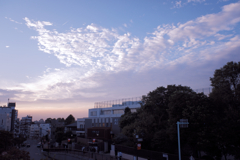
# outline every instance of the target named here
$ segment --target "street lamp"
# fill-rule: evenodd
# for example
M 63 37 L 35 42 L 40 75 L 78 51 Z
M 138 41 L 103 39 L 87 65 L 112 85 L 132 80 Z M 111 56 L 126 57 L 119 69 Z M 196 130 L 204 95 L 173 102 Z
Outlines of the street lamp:
M 181 156 L 180 141 L 180 128 L 187 128 L 189 123 L 188 120 L 189 119 L 180 119 L 180 122 L 177 121 L 176 125 L 177 123 L 178 137 L 178 148 L 179 156 L 179 160 L 181 160 Z

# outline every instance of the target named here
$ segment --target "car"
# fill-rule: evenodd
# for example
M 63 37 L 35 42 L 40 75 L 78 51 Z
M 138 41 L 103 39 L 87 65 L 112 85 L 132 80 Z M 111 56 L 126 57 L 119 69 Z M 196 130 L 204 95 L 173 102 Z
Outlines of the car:
M 30 147 L 30 144 L 25 145 L 28 147 Z
M 37 145 L 37 147 L 41 147 L 41 143 L 40 141 Z

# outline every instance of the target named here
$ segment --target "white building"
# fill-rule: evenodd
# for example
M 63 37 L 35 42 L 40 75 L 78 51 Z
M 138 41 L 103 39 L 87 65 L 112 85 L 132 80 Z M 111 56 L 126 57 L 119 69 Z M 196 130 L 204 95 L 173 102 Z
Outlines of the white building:
M 38 138 L 39 138 L 40 128 L 38 125 L 39 124 L 31 124 L 30 129 L 30 138 L 34 139 L 35 137 L 35 139 Z
M 11 125 L 11 118 L 9 114 L 10 113 L 0 113 L 0 130 L 9 131 L 10 133 Z
M 51 136 L 51 125 L 47 123 L 43 123 L 45 124 L 40 124 L 40 137 L 42 137 L 48 135 L 49 140 Z
M 121 131 L 119 126 L 119 122 L 120 118 L 124 113 L 125 108 L 128 107 L 130 108 L 131 112 L 136 112 L 137 109 L 141 107 L 140 102 L 141 104 L 141 97 L 137 97 L 135 98 L 121 99 L 117 100 L 102 102 L 98 102 L 94 104 L 94 108 L 90 109 L 89 110 L 88 114 L 88 118 L 78 118 L 77 121 L 77 135 L 79 136 L 85 133 L 85 137 L 87 134 L 87 128 L 96 127 L 110 127 L 113 134 L 117 134 Z
M 2 114 L 2 119 L 3 117 L 7 118 L 9 117 L 4 115 L 8 114 L 11 120 L 10 131 L 11 132 L 13 133 L 14 137 L 18 137 L 19 135 L 19 128 L 18 130 L 19 124 L 17 123 L 18 115 L 18 110 L 15 109 L 16 105 L 16 103 L 14 102 L 8 102 L 8 106 L 0 106 L 0 114 Z M 9 122 L 7 119 L 6 121 L 7 125 L 6 123 L 7 127 Z M 3 118 L 2 121 L 3 123 Z

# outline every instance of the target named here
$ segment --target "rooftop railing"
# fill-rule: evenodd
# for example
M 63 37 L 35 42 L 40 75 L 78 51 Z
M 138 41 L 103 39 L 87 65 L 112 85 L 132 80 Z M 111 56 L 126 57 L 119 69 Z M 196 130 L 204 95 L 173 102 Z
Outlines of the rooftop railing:
M 143 97 L 134 97 L 130 98 L 118 99 L 114 100 L 101 102 L 95 102 L 94 104 L 94 108 L 104 108 L 115 107 L 129 105 L 135 105 L 140 103 L 142 98 Z
M 117 99 L 115 100 L 99 102 L 95 102 L 94 104 L 94 108 L 103 108 L 118 107 L 128 105 L 128 106 L 133 105 L 139 104 L 142 100 L 142 97 L 133 97 L 131 98 Z M 210 87 L 208 88 L 194 89 L 192 90 L 196 92 L 197 93 L 203 93 L 208 96 L 212 92 L 212 88 Z

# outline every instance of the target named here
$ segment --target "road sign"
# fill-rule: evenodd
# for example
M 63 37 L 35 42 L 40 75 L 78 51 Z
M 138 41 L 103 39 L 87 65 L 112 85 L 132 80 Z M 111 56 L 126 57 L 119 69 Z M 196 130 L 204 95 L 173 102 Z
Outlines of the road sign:
M 141 143 L 138 143 L 137 146 L 137 150 L 141 150 Z

